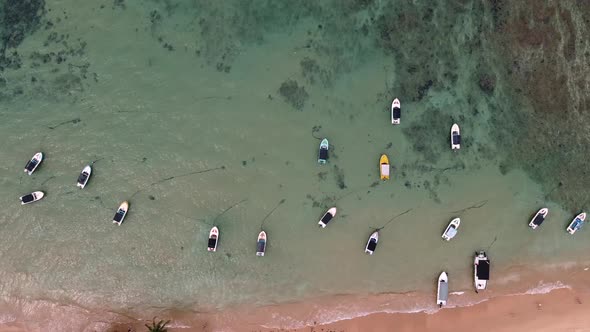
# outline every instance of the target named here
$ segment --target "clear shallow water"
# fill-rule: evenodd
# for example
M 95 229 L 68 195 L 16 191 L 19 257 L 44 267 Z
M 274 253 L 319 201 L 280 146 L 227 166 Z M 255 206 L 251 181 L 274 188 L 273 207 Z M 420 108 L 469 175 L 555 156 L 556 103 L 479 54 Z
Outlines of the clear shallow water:
M 29 32 L 17 48 L 22 67 L 5 66 L 1 104 L 0 227 L 2 233 L 0 265 L 3 300 L 18 309 L 18 299 L 39 300 L 119 311 L 177 307 L 207 310 L 248 303 L 265 304 L 300 300 L 321 295 L 430 290 L 441 268 L 452 272 L 458 289 L 470 290 L 472 252 L 486 248 L 497 267 L 526 264 L 529 258 L 541 255 L 549 262 L 583 260 L 584 231 L 574 237 L 565 236 L 565 227 L 574 214 L 545 199 L 544 183 L 536 184 L 518 167 L 503 175 L 498 166 L 506 162 L 496 136 L 498 108 L 512 108 L 511 87 L 499 78 L 491 96 L 473 75 L 485 63 L 490 73 L 500 72 L 501 62 L 478 33 L 492 18 L 471 16 L 478 2 L 429 10 L 399 2 L 399 11 L 392 14 L 392 4 L 347 2 L 347 7 L 302 2 L 298 8 L 266 3 L 222 2 L 123 2 L 87 4 L 64 1 L 44 3 L 38 23 L 31 19 Z M 370 258 L 361 251 L 372 229 L 409 210 L 382 230 L 377 254 Z M 254 256 L 256 238 L 263 218 L 284 199 L 263 226 L 269 235 L 268 254 L 262 259 Z M 531 215 L 544 204 L 551 208 L 550 219 L 534 234 L 526 227 Z M 327 136 L 333 145 L 330 162 L 323 167 L 316 164 L 318 140 L 313 137 Z M 448 149 L 448 132 L 452 122 L 460 122 L 465 144 L 459 153 Z M 21 169 L 32 154 L 41 149 L 48 157 L 33 177 L 24 176 Z M 391 182 L 378 182 L 378 157 L 387 152 L 394 168 Z M 131 212 L 121 228 L 109 223 L 120 200 L 130 200 Z M 388 106 L 393 96 L 402 99 L 402 125 L 394 128 L 389 122 Z M 95 160 L 94 173 L 86 190 L 76 190 L 75 179 L 84 165 Z M 454 216 L 463 218 L 458 237 L 444 244 L 439 235 Z M 33 190 L 44 190 L 48 196 L 37 204 L 20 207 L 16 197 Z M 221 231 L 218 253 L 206 253 L 207 234 L 214 221 Z M 317 219 L 333 204 L 340 210 L 327 229 L 317 229 Z M 435 38 L 453 35 L 448 46 Z M 216 218 L 223 210 L 243 200 L 239 205 Z M 350 11 L 346 20 L 337 15 Z M 425 19 L 433 24 L 418 27 Z

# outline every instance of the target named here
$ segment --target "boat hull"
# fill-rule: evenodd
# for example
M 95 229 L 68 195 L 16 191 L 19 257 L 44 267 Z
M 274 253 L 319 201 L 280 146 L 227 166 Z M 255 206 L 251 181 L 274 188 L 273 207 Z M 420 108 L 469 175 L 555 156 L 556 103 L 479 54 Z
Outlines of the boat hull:
M 92 172 L 92 169 L 90 165 L 86 165 L 88 166 L 85 166 L 80 175 L 77 182 L 77 187 L 79 187 L 81 189 L 85 188 L 85 187 L 88 182 Z
M 267 239 L 267 235 L 265 231 L 261 231 L 258 236 L 257 241 L 257 247 L 256 256 L 262 257 L 265 256 L 266 247 Z
M 29 194 L 21 196 L 19 199 L 21 200 L 21 205 L 25 205 L 28 204 L 41 200 L 44 196 L 44 192 L 40 191 L 36 191 Z
M 320 227 L 325 228 L 330 221 L 335 217 L 337 210 L 337 208 L 336 207 L 332 207 L 325 213 L 319 221 L 318 224 Z
M 210 231 L 209 237 L 208 246 L 207 250 L 210 252 L 216 252 L 217 247 L 219 238 L 219 230 L 215 225 Z
M 365 249 L 365 253 L 368 253 L 369 255 L 373 255 L 376 249 L 378 241 L 378 233 L 377 231 L 373 233 L 372 233 L 369 238 L 366 245 Z
M 318 162 L 319 164 L 323 164 L 327 163 L 328 157 L 329 145 L 329 141 L 325 138 L 321 141 L 318 154 Z
M 440 275 L 438 280 L 437 295 L 437 306 L 438 304 L 440 308 L 441 307 L 447 304 L 449 290 L 448 285 L 448 277 L 447 273 L 443 271 Z
M 585 223 L 586 213 L 580 213 L 580 214 L 576 216 L 568 226 L 565 230 L 570 234 L 575 234 L 583 225 Z
M 485 252 L 481 251 L 476 253 L 474 263 L 474 283 L 476 292 L 487 289 L 487 283 L 489 279 L 490 266 L 490 262 Z
M 535 229 L 543 223 L 547 216 L 549 211 L 548 208 L 541 208 L 535 215 L 531 220 L 529 223 L 529 228 L 530 226 L 533 230 Z
M 379 165 L 380 163 L 380 179 L 383 180 L 388 180 L 390 177 L 390 167 L 389 160 L 387 156 L 388 155 L 383 154 L 382 156 L 381 154 Z
M 451 234 L 450 232 L 453 228 L 457 231 L 460 225 L 460 218 L 455 218 L 450 222 L 445 230 L 442 235 L 442 238 L 447 241 L 449 241 L 457 235 L 455 234 Z
M 127 201 L 123 201 L 120 205 L 113 219 L 113 223 L 118 225 L 119 226 L 122 224 L 125 218 L 129 208 L 129 204 Z
M 38 152 L 32 157 L 26 165 L 23 171 L 29 175 L 32 175 L 34 172 L 36 170 L 43 160 L 43 154 L 42 152 Z

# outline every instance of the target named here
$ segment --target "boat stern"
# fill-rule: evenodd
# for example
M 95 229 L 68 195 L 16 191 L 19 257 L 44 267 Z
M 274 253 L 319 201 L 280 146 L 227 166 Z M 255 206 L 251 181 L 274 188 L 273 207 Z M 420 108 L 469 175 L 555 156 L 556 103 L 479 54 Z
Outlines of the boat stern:
M 487 287 L 487 280 L 479 280 L 475 282 L 476 290 L 476 291 L 483 290 L 485 290 Z

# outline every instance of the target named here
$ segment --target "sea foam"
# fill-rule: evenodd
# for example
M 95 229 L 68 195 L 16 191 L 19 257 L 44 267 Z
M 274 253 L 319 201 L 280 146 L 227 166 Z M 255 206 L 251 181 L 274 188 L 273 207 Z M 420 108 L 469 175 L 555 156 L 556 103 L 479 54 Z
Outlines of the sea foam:
M 436 313 L 440 310 L 445 310 L 433 305 L 416 305 L 416 306 L 404 309 L 388 309 L 360 310 L 356 311 L 351 307 L 328 309 L 323 309 L 311 318 L 302 320 L 291 317 L 274 317 L 273 324 L 262 325 L 262 327 L 268 328 L 297 329 L 304 328 L 309 326 L 330 324 L 341 321 L 359 318 L 375 314 L 383 313 L 390 314 L 402 314 L 419 313 L 432 314 Z M 571 289 L 571 287 L 559 281 L 548 283 L 539 282 L 537 286 L 520 293 L 506 294 L 497 297 L 546 294 L 559 289 Z M 468 307 L 487 302 L 495 297 L 489 297 L 454 305 L 452 303 L 444 308 L 453 308 Z M 450 295 L 455 295 L 460 296 L 465 294 L 465 291 L 451 292 Z

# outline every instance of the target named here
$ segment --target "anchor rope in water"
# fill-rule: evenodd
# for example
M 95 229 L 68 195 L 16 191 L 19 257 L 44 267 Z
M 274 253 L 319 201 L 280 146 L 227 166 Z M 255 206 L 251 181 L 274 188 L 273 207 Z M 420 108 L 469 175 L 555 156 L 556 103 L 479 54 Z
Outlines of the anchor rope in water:
M 260 228 L 262 231 L 265 222 L 270 215 L 282 204 L 287 200 L 283 198 L 277 204 L 265 217 L 261 222 Z
M 389 220 L 382 226 L 378 228 L 375 228 L 375 231 L 379 231 L 383 229 L 388 226 L 391 222 L 400 217 L 412 211 L 414 209 L 412 208 L 411 208 L 393 217 Z

